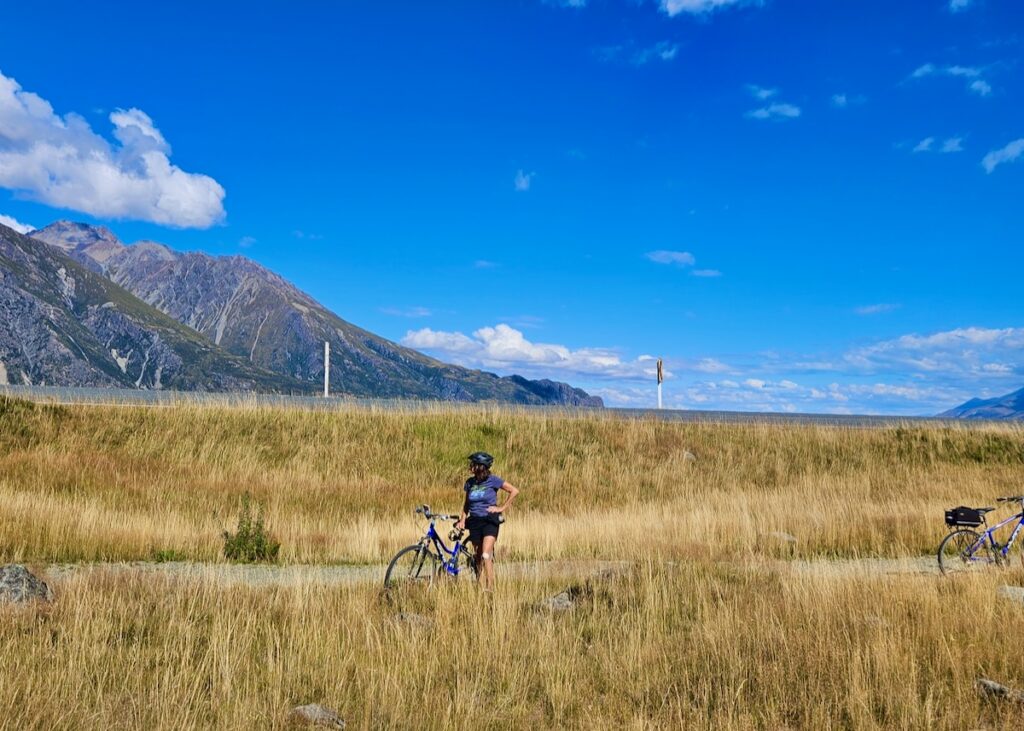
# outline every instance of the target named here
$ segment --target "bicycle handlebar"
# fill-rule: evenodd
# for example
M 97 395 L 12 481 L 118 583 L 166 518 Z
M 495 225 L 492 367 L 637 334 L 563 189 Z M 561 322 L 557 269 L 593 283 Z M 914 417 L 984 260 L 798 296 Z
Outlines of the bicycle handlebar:
M 460 515 L 446 514 L 432 513 L 428 504 L 415 508 L 415 513 L 424 515 L 427 519 L 434 520 L 443 520 L 441 521 L 449 520 L 458 521 L 461 517 Z

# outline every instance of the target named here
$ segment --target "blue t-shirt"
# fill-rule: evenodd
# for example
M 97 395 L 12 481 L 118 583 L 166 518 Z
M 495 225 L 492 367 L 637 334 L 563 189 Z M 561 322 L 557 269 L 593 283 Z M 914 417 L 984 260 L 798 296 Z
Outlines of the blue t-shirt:
M 489 515 L 487 508 L 497 505 L 497 492 L 504 483 L 504 479 L 492 474 L 483 481 L 478 483 L 475 478 L 469 478 L 464 485 L 464 489 L 467 495 L 466 499 L 469 506 L 469 515 L 475 517 L 484 517 Z

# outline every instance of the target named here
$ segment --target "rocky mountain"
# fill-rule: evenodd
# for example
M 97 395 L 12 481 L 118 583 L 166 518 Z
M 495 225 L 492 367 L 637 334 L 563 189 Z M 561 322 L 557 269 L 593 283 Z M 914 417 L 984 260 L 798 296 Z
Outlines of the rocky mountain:
M 0 224 L 0 383 L 145 388 L 171 388 L 185 390 L 255 390 L 277 392 L 310 391 L 306 383 L 257 367 L 247 359 L 234 356 L 187 327 L 145 303 L 105 277 L 81 265 L 54 248 Z
M 314 391 L 323 380 L 323 341 L 331 342 L 331 390 L 366 397 L 443 399 L 457 401 L 491 400 L 524 404 L 553 404 L 579 406 L 604 406 L 600 399 L 568 385 L 547 380 L 533 381 L 518 376 L 500 377 L 494 374 L 446 364 L 380 337 L 343 320 L 283 278 L 251 260 L 240 256 L 216 257 L 198 252 L 179 252 L 149 240 L 126 245 L 105 228 L 61 221 L 29 235 L 60 250 L 83 266 L 104 275 L 140 299 L 207 338 L 213 344 L 257 367 L 303 383 Z
M 970 419 L 996 419 L 1003 420 L 1024 419 L 1024 388 L 1004 396 L 986 400 L 975 398 L 964 403 L 939 415 L 940 417 Z

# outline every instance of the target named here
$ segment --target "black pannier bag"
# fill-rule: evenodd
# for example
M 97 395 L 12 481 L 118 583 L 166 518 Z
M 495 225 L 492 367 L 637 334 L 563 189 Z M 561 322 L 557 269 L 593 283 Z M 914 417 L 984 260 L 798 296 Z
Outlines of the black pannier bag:
M 966 526 L 975 527 L 979 526 L 984 522 L 983 518 L 983 514 L 980 510 L 964 506 L 960 506 L 945 511 L 945 521 L 948 526 Z

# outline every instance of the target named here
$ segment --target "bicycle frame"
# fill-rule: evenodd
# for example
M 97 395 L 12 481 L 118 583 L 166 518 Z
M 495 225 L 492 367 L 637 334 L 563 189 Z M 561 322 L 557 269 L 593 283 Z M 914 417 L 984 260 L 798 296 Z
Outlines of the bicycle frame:
M 986 539 L 993 548 L 1000 554 L 1003 559 L 1007 557 L 1017 537 L 1024 526 L 1024 510 L 1007 518 L 992 527 L 988 527 L 982 532 L 981 536 L 966 552 L 969 557 L 973 560 L 974 554 L 985 545 Z M 1005 546 L 1000 547 L 1000 544 L 995 540 L 994 535 L 995 531 L 1010 523 L 1015 520 L 1019 520 Z
M 442 560 L 441 562 L 448 574 L 455 576 L 459 575 L 458 557 L 466 544 L 460 539 L 456 539 L 451 549 L 447 547 L 442 538 L 437 532 L 435 526 L 435 521 L 431 518 L 426 534 L 420 541 L 420 545 L 425 547 L 432 544 L 434 549 Z

